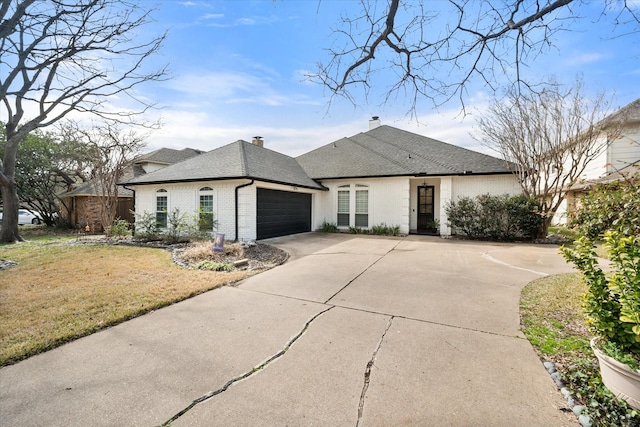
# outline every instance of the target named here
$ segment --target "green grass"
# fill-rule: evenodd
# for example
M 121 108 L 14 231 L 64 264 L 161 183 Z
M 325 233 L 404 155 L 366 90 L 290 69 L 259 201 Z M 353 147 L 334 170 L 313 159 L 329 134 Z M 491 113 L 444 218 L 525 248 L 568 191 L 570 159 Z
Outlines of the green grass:
M 542 360 L 554 362 L 564 382 L 578 403 L 586 407 L 586 411 L 594 422 L 594 426 L 640 426 L 640 412 L 631 409 L 625 402 L 618 402 L 602 383 L 596 360 L 589 345 L 592 336 L 586 325 L 586 319 L 582 311 L 582 297 L 586 291 L 579 272 L 542 278 L 528 284 L 523 290 L 521 296 L 520 309 L 522 330 L 533 346 Z

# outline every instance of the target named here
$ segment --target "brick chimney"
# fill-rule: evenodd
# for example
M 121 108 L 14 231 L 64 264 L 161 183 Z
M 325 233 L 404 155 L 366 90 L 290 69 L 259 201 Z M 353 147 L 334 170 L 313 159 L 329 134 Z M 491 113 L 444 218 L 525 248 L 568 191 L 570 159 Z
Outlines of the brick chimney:
M 252 142 L 252 144 L 260 147 L 264 147 L 264 142 L 261 136 L 255 136 Z
M 381 124 L 381 122 L 378 116 L 373 116 L 369 122 L 369 130 L 372 130 L 380 126 Z

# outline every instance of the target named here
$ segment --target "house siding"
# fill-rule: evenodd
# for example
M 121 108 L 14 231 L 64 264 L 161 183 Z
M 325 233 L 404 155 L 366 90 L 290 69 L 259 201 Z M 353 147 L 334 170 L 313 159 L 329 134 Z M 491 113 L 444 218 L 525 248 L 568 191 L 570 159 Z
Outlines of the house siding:
M 640 160 L 640 123 L 633 123 L 624 127 L 621 137 L 612 142 L 610 146 L 609 153 L 610 157 L 607 166 L 607 172 L 612 173 L 624 168 Z
M 213 189 L 214 214 L 218 224 L 217 232 L 224 233 L 227 238 L 235 239 L 235 214 L 234 210 L 235 187 L 244 183 L 245 181 L 236 180 L 223 182 L 217 181 L 180 184 L 172 184 L 141 186 L 135 186 L 136 194 L 136 204 L 135 209 L 137 214 L 155 213 L 157 190 L 162 189 L 166 190 L 168 213 L 177 208 L 180 212 L 196 216 L 199 210 L 199 189 L 203 187 L 209 187 Z
M 225 234 L 226 239 L 231 240 L 236 239 L 235 218 L 235 189 L 239 186 L 250 183 L 249 179 L 243 180 L 215 181 L 206 181 L 191 183 L 178 183 L 174 184 L 135 186 L 136 194 L 136 204 L 135 209 L 138 214 L 149 213 L 155 213 L 155 207 L 157 190 L 162 189 L 167 190 L 168 210 L 170 212 L 177 208 L 184 213 L 195 215 L 199 209 L 199 189 L 203 187 L 212 187 L 214 197 L 214 214 L 218 224 L 217 232 Z M 313 194 L 311 203 L 315 201 L 313 197 L 322 191 L 302 189 L 290 186 L 266 183 L 256 181 L 252 185 L 240 188 L 238 192 L 238 240 L 243 241 L 255 240 L 257 235 L 256 211 L 257 207 L 257 187 L 286 191 L 293 191 Z
M 452 178 L 452 200 L 456 200 L 461 197 L 474 197 L 488 193 L 496 195 L 506 194 L 513 195 L 521 194 L 522 190 L 516 178 L 513 174 L 505 174 L 501 175 L 471 176 L 457 176 Z
M 323 222 L 337 223 L 337 192 L 339 186 L 350 184 L 352 191 L 357 184 L 368 186 L 369 196 L 368 228 L 384 223 L 390 226 L 399 226 L 401 233 L 405 234 L 409 233 L 410 187 L 410 181 L 408 177 L 382 178 L 325 180 L 321 183 L 330 190 L 322 194 L 316 194 L 313 201 L 312 229 L 319 229 Z

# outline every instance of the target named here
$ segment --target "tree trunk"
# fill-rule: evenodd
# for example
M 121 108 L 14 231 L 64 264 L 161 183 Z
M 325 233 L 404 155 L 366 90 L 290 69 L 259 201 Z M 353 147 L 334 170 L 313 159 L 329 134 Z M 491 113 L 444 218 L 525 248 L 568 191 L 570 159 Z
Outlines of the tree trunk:
M 5 125 L 6 134 L 5 151 L 3 161 L 0 170 L 0 187 L 2 192 L 3 210 L 2 225 L 0 229 L 0 243 L 15 243 L 23 240 L 19 234 L 18 219 L 19 200 L 15 178 L 18 145 L 22 138 L 16 130 L 16 126 L 10 122 Z
M 553 215 L 549 216 L 544 216 L 541 224 L 538 231 L 538 235 L 537 238 L 544 239 L 547 237 L 549 228 L 550 227 L 553 220 Z
M 19 234 L 18 219 L 19 200 L 18 197 L 16 184 L 14 180 L 10 180 L 9 185 L 2 185 L 3 208 L 2 225 L 0 232 L 0 243 L 15 243 L 23 240 Z

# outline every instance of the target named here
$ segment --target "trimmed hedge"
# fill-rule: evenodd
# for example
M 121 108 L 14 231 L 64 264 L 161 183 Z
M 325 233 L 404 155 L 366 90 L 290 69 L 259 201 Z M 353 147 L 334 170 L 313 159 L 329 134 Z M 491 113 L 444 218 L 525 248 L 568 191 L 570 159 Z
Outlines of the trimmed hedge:
M 514 196 L 504 195 L 494 196 L 487 193 L 474 198 L 462 197 L 455 201 L 451 201 L 446 208 L 449 226 L 453 229 L 456 234 L 461 234 L 472 239 L 482 239 L 508 241 L 525 239 L 530 240 L 535 238 L 543 220 L 537 212 L 537 206 L 535 201 L 523 195 Z

